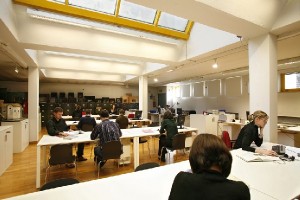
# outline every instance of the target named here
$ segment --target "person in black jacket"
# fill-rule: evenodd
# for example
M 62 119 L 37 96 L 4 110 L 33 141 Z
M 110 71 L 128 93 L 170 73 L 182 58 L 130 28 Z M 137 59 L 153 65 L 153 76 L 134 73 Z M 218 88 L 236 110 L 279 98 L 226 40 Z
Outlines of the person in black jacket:
M 253 141 L 256 145 L 256 146 L 260 147 L 263 142 L 263 132 L 264 128 L 267 123 L 269 116 L 264 112 L 260 110 L 258 110 L 249 116 L 249 119 L 251 122 L 243 127 L 240 132 L 236 142 L 234 146 L 234 149 L 242 148 L 244 150 L 262 154 L 269 155 L 277 155 L 275 151 L 258 148 L 255 148 L 250 146 Z
M 169 200 L 187 200 L 191 199 L 212 200 L 220 199 L 225 200 L 250 200 L 250 195 L 249 188 L 243 182 L 230 180 L 227 178 L 231 171 L 232 157 L 228 149 L 220 138 L 211 134 L 199 134 L 195 139 L 192 145 L 189 157 L 189 160 L 192 172 L 179 172 L 175 177 L 169 197 Z
M 60 107 L 56 107 L 53 111 L 53 118 L 48 121 L 46 126 L 48 134 L 52 136 L 59 136 L 61 137 L 68 136 L 68 133 L 63 132 L 65 131 L 69 131 L 69 129 L 65 121 L 62 117 L 63 113 L 63 109 Z M 77 153 L 77 161 L 86 161 L 87 159 L 83 157 L 84 147 L 84 143 L 80 143 L 78 144 Z M 72 131 L 71 128 L 70 131 Z
M 161 154 L 162 147 L 166 147 L 171 148 L 172 146 L 173 138 L 177 133 L 178 135 L 177 123 L 176 123 L 172 113 L 169 110 L 164 113 L 163 118 L 159 132 L 160 132 L 159 143 L 158 155 L 160 160 L 164 162 L 165 162 L 165 155 L 167 152 L 165 148 L 163 149 L 162 154 L 163 155 L 159 155 Z

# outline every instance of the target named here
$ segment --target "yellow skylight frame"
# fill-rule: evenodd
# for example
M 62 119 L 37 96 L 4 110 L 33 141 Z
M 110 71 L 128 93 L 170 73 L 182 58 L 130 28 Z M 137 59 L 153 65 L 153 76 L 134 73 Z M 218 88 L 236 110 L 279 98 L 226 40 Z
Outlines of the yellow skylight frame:
M 68 0 L 65 0 L 65 4 L 61 4 L 61 3 L 44 0 L 13 0 L 14 3 L 23 5 L 52 12 L 59 13 L 66 15 L 70 15 L 75 17 L 98 21 L 122 26 L 149 32 L 166 36 L 179 39 L 188 40 L 190 35 L 191 30 L 193 25 L 193 21 L 188 20 L 186 28 L 184 32 L 177 31 L 161 27 L 158 26 L 158 22 L 161 12 L 157 10 L 156 14 L 154 24 L 149 24 L 119 17 L 118 15 L 120 7 L 120 1 L 122 0 L 117 0 L 116 7 L 115 15 L 111 15 L 72 6 L 68 4 Z

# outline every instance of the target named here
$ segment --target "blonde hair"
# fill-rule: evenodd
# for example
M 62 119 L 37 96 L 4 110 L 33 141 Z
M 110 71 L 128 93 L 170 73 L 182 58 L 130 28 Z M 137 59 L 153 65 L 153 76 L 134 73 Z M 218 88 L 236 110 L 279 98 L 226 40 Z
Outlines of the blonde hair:
M 264 111 L 258 110 L 253 113 L 254 114 L 249 115 L 249 121 L 253 121 L 257 118 L 260 119 L 264 118 L 268 119 L 269 117 Z

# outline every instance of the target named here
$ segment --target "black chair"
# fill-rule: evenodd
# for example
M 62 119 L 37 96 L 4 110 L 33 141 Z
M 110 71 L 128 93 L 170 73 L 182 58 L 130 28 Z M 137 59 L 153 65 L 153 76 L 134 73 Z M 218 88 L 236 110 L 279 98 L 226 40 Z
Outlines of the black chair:
M 170 153 L 175 150 L 184 150 L 185 148 L 185 144 L 186 134 L 177 134 L 173 137 L 172 148 L 164 147 L 162 147 L 161 152 L 160 156 L 161 154 L 162 156 L 163 149 L 165 148 L 168 154 L 168 158 L 170 161 Z
M 123 152 L 122 147 L 122 145 L 120 141 L 112 141 L 108 142 L 103 145 L 102 146 L 102 157 L 103 161 L 105 161 L 111 159 L 117 159 L 118 161 L 118 169 L 119 167 L 119 163 L 120 157 Z M 97 166 L 98 170 L 98 177 L 99 179 L 100 167 L 100 162 L 96 159 Z
M 57 165 L 68 164 L 72 163 L 75 165 L 76 175 L 77 177 L 77 172 L 76 157 L 72 152 L 72 145 L 70 144 L 57 144 L 59 145 L 55 145 L 50 148 L 50 157 L 48 161 L 48 166 L 46 170 L 45 183 L 47 180 L 48 173 L 50 173 L 50 167 L 53 166 Z
M 81 130 L 84 131 L 92 131 L 94 128 L 92 124 L 82 124 Z
M 157 163 L 153 162 L 148 162 L 150 163 L 144 163 L 138 166 L 135 170 L 135 172 L 144 170 L 153 168 L 161 166 Z
M 72 178 L 65 178 L 63 179 L 58 179 L 47 183 L 43 185 L 40 189 L 40 191 L 51 189 L 64 186 L 75 184 L 80 182 L 76 179 Z

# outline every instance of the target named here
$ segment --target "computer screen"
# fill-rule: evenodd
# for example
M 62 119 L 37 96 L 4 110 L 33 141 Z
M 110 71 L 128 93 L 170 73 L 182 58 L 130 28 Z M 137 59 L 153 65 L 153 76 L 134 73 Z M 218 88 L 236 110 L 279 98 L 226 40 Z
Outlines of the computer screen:
M 177 120 L 177 125 L 181 127 L 179 128 L 182 129 L 183 124 L 184 126 L 185 120 L 185 115 L 178 115 Z
M 182 108 L 177 108 L 177 115 L 182 115 L 183 111 Z
M 142 117 L 142 111 L 140 110 L 136 111 L 135 110 L 135 114 L 134 118 L 137 119 L 141 119 Z

